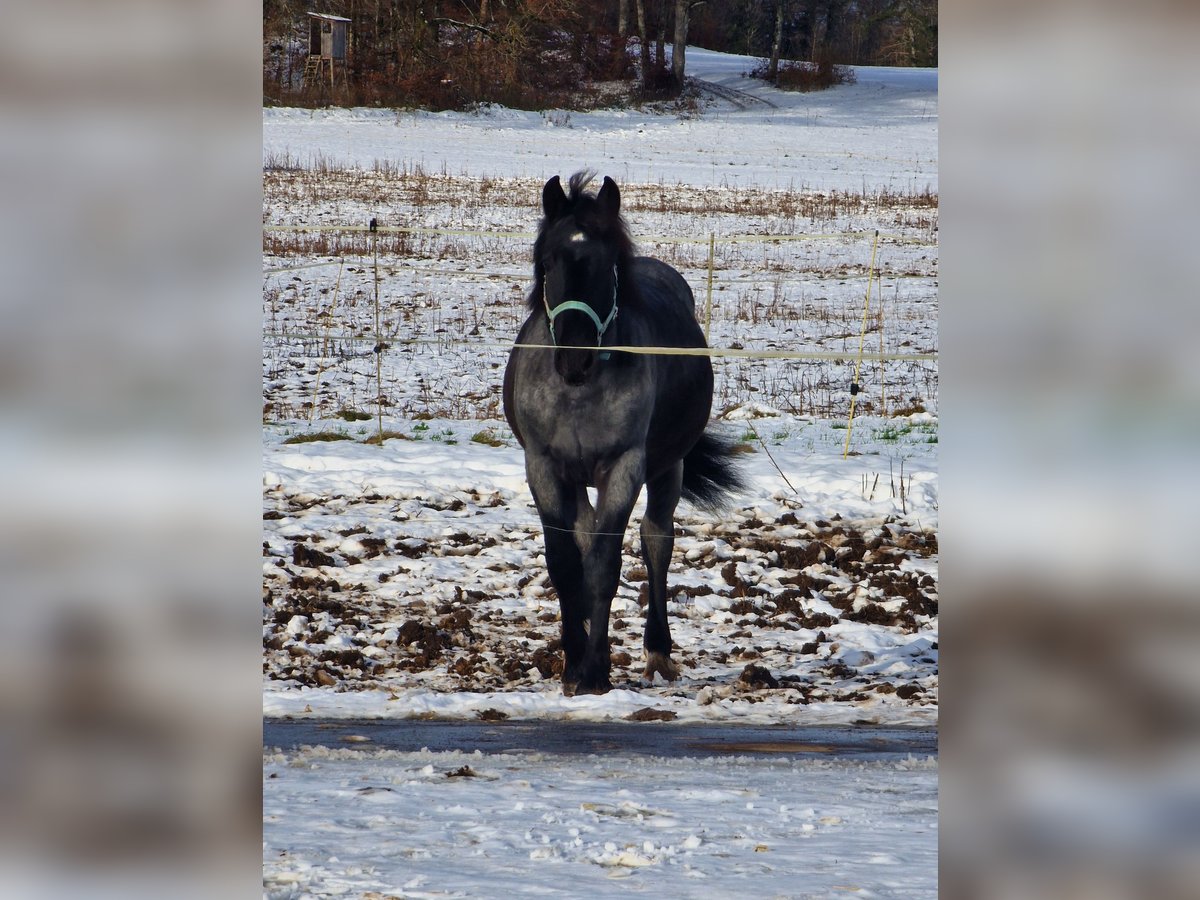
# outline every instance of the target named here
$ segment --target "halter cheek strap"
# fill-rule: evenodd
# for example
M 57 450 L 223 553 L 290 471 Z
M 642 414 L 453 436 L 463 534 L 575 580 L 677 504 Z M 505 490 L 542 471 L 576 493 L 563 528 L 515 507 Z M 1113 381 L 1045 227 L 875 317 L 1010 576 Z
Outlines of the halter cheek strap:
M 591 306 L 581 301 L 573 300 L 567 300 L 552 308 L 550 307 L 544 285 L 543 301 L 547 311 L 553 346 L 558 346 L 554 326 L 554 321 L 558 315 L 569 310 L 575 310 L 583 312 L 591 318 L 597 329 L 597 347 L 601 346 L 604 335 L 607 329 L 616 318 L 618 313 L 617 300 L 618 285 L 616 280 L 617 270 L 615 265 L 613 270 L 614 276 L 613 301 L 611 309 L 606 319 L 602 320 Z M 608 354 L 603 354 L 601 358 L 607 358 Z

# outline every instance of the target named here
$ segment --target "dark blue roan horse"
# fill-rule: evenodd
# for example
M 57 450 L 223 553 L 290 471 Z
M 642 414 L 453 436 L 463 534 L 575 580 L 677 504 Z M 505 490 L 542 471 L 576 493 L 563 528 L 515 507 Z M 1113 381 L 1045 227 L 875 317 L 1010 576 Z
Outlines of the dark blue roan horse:
M 597 194 L 585 193 L 592 172 L 572 175 L 567 194 L 556 175 L 542 189 L 543 216 L 533 250 L 535 282 L 528 301 L 531 313 L 521 329 L 506 369 L 503 395 L 506 418 L 525 452 L 527 479 L 542 523 L 549 574 L 560 601 L 564 657 L 563 693 L 604 693 L 610 689 L 609 612 L 619 581 L 623 535 L 643 484 L 647 490 L 646 512 L 641 524 L 642 554 L 649 575 L 645 635 L 645 677 L 677 678 L 667 617 L 666 575 L 674 544 L 674 511 L 681 496 L 702 507 L 716 509 L 742 484 L 731 462 L 731 443 L 707 431 L 713 388 L 712 361 L 705 355 L 669 355 L 604 349 L 610 347 L 705 348 L 690 288 L 677 270 L 658 260 L 637 256 L 621 213 L 617 183 L 606 176 Z M 587 488 L 597 489 L 594 509 Z

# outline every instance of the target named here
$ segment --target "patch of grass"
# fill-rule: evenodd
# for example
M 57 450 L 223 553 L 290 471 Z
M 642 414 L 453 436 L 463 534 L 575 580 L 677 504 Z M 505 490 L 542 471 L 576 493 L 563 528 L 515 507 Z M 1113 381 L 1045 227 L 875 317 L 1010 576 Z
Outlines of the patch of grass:
M 368 421 L 374 417 L 369 413 L 359 411 L 350 409 L 341 409 L 335 414 L 339 417 L 347 421 L 353 422 L 362 421 Z
M 898 441 L 912 432 L 912 427 L 909 425 L 893 426 L 889 425 L 875 432 L 875 437 L 880 440 L 884 441 L 893 442 Z
M 382 433 L 376 432 L 369 437 L 364 439 L 362 443 L 370 445 L 379 445 L 388 439 L 413 440 L 410 436 L 404 433 L 392 430 L 385 429 Z
M 914 441 L 924 434 L 924 443 L 938 443 L 938 429 L 936 423 L 922 423 L 914 425 L 910 422 L 893 423 L 873 431 L 873 436 L 880 441 L 893 442 L 915 435 Z
M 891 415 L 898 418 L 926 412 L 926 407 L 920 398 L 913 397 L 909 400 L 908 405 L 893 409 Z
M 470 441 L 476 443 L 494 447 L 504 446 L 504 442 L 499 439 L 491 429 L 484 429 L 477 432 L 470 437 Z
M 285 444 L 299 444 L 311 442 L 353 440 L 351 436 L 343 432 L 329 431 L 323 431 L 310 433 L 293 435 L 282 442 Z
M 939 443 L 938 434 L 938 429 L 936 423 L 924 423 L 917 426 L 913 429 L 917 433 L 926 435 L 924 443 L 933 444 Z

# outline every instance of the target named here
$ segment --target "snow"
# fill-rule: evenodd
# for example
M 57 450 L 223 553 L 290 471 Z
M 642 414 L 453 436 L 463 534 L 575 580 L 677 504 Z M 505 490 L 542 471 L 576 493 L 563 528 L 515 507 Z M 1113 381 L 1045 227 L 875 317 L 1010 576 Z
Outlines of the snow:
M 672 684 L 642 678 L 638 506 L 631 521 L 613 613 L 614 690 L 603 696 L 564 698 L 553 670 L 558 619 L 520 449 L 499 412 L 498 383 L 529 281 L 527 238 L 415 235 L 381 253 L 379 291 L 386 342 L 376 370 L 373 267 L 364 245 L 341 256 L 295 243 L 264 254 L 264 716 L 316 719 L 475 719 L 620 721 L 648 708 L 669 720 L 644 727 L 806 725 L 936 726 L 938 685 L 937 361 L 864 364 L 858 413 L 846 437 L 852 359 L 801 361 L 716 359 L 716 425 L 746 442 L 747 491 L 721 516 L 679 507 L 668 611 L 682 677 Z M 857 83 L 811 94 L 784 94 L 743 76 L 754 60 L 689 47 L 688 70 L 706 92 L 698 110 L 644 109 L 546 115 L 489 107 L 472 114 L 384 110 L 263 110 L 263 165 L 283 173 L 265 182 L 264 223 L 397 224 L 493 233 L 533 230 L 541 181 L 588 166 L 617 179 L 635 241 L 680 268 L 703 305 L 708 235 L 789 235 L 797 241 L 717 244 L 711 345 L 849 355 L 857 348 L 872 230 L 882 231 L 875 299 L 887 312 L 867 334 L 867 350 L 937 354 L 937 212 L 911 198 L 937 190 L 937 70 L 856 69 Z M 922 897 L 936 894 L 937 759 L 662 758 L 613 753 L 565 756 L 313 748 L 264 751 L 264 896 L 609 895 L 635 889 L 679 896 Z M 864 197 L 831 213 L 783 212 L 784 200 L 839 191 Z M 375 431 L 377 376 L 385 393 L 385 445 L 364 443 Z M 346 410 L 372 413 L 368 421 L 338 418 Z M 421 176 L 417 200 L 404 176 Z
M 429 172 L 498 177 L 549 177 L 588 164 L 611 175 L 619 182 L 839 189 L 937 190 L 937 70 L 855 67 L 858 82 L 815 93 L 782 93 L 745 76 L 756 60 L 690 47 L 686 56 L 689 76 L 772 103 L 748 103 L 747 110 L 718 99 L 702 115 L 685 118 L 642 110 L 619 109 L 569 113 L 569 127 L 552 124 L 557 117 L 487 106 L 476 115 L 378 109 L 264 109 L 264 158 L 287 153 L 302 161 L 321 160 L 370 168 L 376 160 L 400 160 Z
M 755 758 L 637 758 L 618 752 L 584 756 L 374 751 L 317 748 L 267 753 L 264 762 L 264 896 L 273 899 L 328 896 L 610 896 L 631 891 L 681 897 L 751 896 L 802 898 L 840 896 L 920 898 L 937 896 L 937 765 L 934 759 L 910 757 L 883 761 Z

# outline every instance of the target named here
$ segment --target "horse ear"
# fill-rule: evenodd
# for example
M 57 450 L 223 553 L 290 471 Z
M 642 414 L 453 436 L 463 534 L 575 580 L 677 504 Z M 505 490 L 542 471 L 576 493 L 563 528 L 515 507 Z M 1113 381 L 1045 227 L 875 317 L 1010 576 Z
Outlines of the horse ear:
M 554 220 L 561 210 L 567 203 L 567 197 L 562 187 L 559 176 L 555 175 L 545 183 L 542 194 L 542 200 L 543 210 L 547 219 Z
M 606 216 L 613 218 L 619 216 L 620 204 L 620 193 L 617 185 L 611 177 L 605 176 L 602 187 L 597 195 L 597 202 Z

